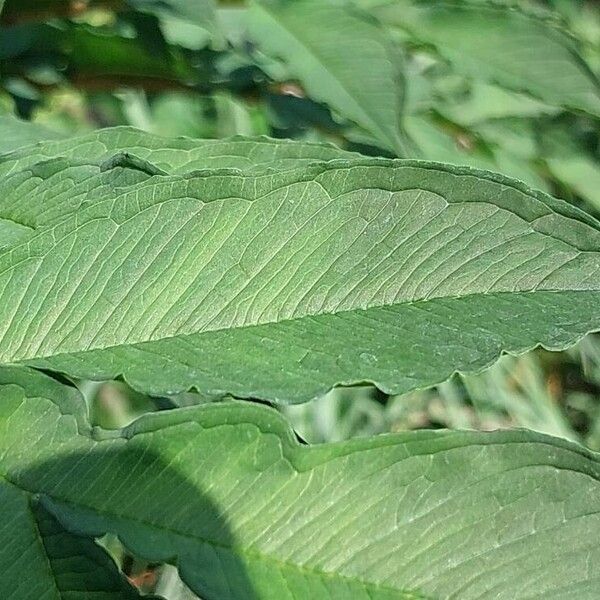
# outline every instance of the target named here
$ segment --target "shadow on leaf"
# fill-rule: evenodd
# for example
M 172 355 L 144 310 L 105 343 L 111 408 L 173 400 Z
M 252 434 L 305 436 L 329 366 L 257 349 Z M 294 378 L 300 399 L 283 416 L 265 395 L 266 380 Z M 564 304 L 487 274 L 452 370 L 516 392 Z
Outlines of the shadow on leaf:
M 205 600 L 243 599 L 253 600 L 257 598 L 247 572 L 247 563 L 236 550 L 236 543 L 223 514 L 207 494 L 198 489 L 198 484 L 190 481 L 176 468 L 174 459 L 169 464 L 149 450 L 115 440 L 111 445 L 95 444 L 88 452 L 69 453 L 41 463 L 27 470 L 12 474 L 11 480 L 24 489 L 41 491 L 39 498 L 41 505 L 69 531 L 79 535 L 98 536 L 115 533 L 132 553 L 149 560 L 176 564 L 185 583 Z

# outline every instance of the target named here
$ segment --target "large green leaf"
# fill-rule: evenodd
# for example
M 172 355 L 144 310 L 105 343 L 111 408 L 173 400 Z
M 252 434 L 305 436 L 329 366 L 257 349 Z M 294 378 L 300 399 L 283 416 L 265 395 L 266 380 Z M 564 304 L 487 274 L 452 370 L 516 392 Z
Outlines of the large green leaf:
M 474 2 L 467 0 L 359 0 L 360 4 L 370 8 L 385 23 L 408 30 L 417 40 L 434 46 L 440 54 L 452 62 L 455 69 L 475 78 L 494 82 L 513 90 L 527 92 L 549 104 L 582 110 L 600 116 L 600 86 L 597 78 L 582 60 L 572 39 L 547 21 L 523 12 L 514 7 L 486 2 Z
M 29 538 L 30 501 L 35 497 L 67 528 L 83 535 L 117 534 L 128 548 L 151 561 L 174 561 L 188 585 L 207 600 L 316 599 L 352 598 L 357 600 L 428 599 L 594 599 L 599 595 L 600 467 L 597 456 L 564 441 L 527 432 L 479 433 L 421 431 L 312 447 L 299 446 L 283 419 L 269 408 L 239 403 L 216 404 L 147 416 L 121 432 L 104 432 L 75 424 L 82 415 L 60 405 L 56 383 L 44 381 L 44 376 L 14 371 L 0 373 L 0 445 L 1 493 L 18 505 L 4 503 L 4 520 L 12 525 L 0 530 L 3 597 L 13 600 L 40 598 L 30 588 L 45 585 L 45 574 L 32 570 L 32 555 L 20 554 L 19 548 L 39 548 Z
M 260 49 L 285 61 L 292 75 L 300 80 L 309 96 L 328 105 L 344 117 L 356 122 L 376 137 L 383 146 L 403 156 L 407 152 L 401 129 L 401 116 L 403 100 L 403 81 L 400 64 L 401 58 L 380 27 L 343 1 L 301 0 L 290 2 L 283 0 L 262 0 L 254 3 L 249 14 L 249 34 Z
M 492 363 L 502 351 L 522 352 L 539 344 L 556 349 L 566 347 L 590 331 L 600 329 L 600 224 L 581 211 L 511 180 L 481 172 L 420 162 L 367 159 L 341 160 L 255 175 L 236 170 L 204 171 L 183 176 L 152 175 L 152 164 L 132 159 L 103 162 L 104 169 L 84 164 L 85 177 L 74 186 L 79 168 L 59 159 L 14 173 L 0 182 L 0 217 L 26 227 L 17 242 L 0 250 L 0 361 L 29 363 L 87 378 L 108 379 L 122 374 L 135 388 L 158 395 L 194 388 L 211 395 L 233 394 L 287 402 L 309 400 L 337 384 L 370 381 L 392 394 L 437 383 L 456 371 L 475 371 Z

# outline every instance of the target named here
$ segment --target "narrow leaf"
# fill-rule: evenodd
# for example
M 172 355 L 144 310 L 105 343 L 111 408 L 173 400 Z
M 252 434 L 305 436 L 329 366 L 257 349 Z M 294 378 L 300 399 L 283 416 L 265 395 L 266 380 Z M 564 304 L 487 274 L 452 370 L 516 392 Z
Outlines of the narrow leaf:
M 344 117 L 356 122 L 376 137 L 383 146 L 401 155 L 407 152 L 401 131 L 401 116 L 403 100 L 403 78 L 400 64 L 401 58 L 379 25 L 343 1 L 301 0 L 290 2 L 283 0 L 262 0 L 253 4 L 249 16 L 249 34 L 261 50 L 284 60 L 293 76 L 299 79 L 309 96 L 328 105 Z

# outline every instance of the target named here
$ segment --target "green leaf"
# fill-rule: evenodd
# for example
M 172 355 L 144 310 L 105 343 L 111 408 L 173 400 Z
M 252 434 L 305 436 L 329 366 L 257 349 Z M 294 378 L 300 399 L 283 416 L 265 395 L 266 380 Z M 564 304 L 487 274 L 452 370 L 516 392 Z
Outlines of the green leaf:
M 560 111 L 527 95 L 515 93 L 494 85 L 487 84 L 479 81 L 474 81 L 468 97 L 452 101 L 448 98 L 437 102 L 435 106 L 437 110 L 452 120 L 465 126 L 473 126 L 491 119 L 500 119 L 512 117 L 536 117 L 555 114 Z
M 458 165 L 465 165 L 482 169 L 495 171 L 519 180 L 537 189 L 547 190 L 547 182 L 534 170 L 532 159 L 537 158 L 537 147 L 530 121 L 519 121 L 514 122 L 495 119 L 482 123 L 475 127 L 473 132 L 467 131 L 448 123 L 439 124 L 433 119 L 425 115 L 408 115 L 405 121 L 406 130 L 419 149 L 423 158 Z
M 497 597 L 515 600 L 534 598 L 591 600 L 600 594 L 598 536 L 600 532 L 600 465 L 598 456 L 568 442 L 528 432 L 479 433 L 418 431 L 313 447 L 299 446 L 282 417 L 271 409 L 246 403 L 222 403 L 146 416 L 121 432 L 79 432 L 70 413 L 42 394 L 43 376 L 25 373 L 17 383 L 0 388 L 0 489 L 4 497 L 19 499 L 20 506 L 4 505 L 7 526 L 0 531 L 3 596 L 15 600 L 39 598 L 18 584 L 46 584 L 18 549 L 30 547 L 29 529 L 13 519 L 15 514 L 26 516 L 27 504 L 35 496 L 66 528 L 91 537 L 112 531 L 136 554 L 151 560 L 176 562 L 185 582 L 204 599 L 276 600 L 348 598 L 370 600 Z
M 600 213 L 600 173 L 597 159 L 594 159 L 581 150 L 580 154 L 568 153 L 559 156 L 551 156 L 545 160 L 550 171 L 554 177 L 563 184 L 569 187 L 590 204 L 597 213 Z
M 578 130 L 579 124 L 570 120 L 557 120 L 552 123 L 547 123 L 543 130 L 543 135 L 539 136 L 540 153 L 551 176 L 565 189 L 564 193 L 573 196 L 578 196 L 587 202 L 592 214 L 600 214 L 600 173 L 598 169 L 598 157 L 596 152 L 590 151 L 593 146 L 592 138 Z
M 207 44 L 207 37 L 213 37 L 220 47 L 223 43 L 223 35 L 219 30 L 216 6 L 216 0 L 126 0 L 134 9 L 155 14 L 160 18 L 161 28 L 167 40 L 171 43 L 194 49 L 204 48 Z
M 405 121 L 407 132 L 419 149 L 421 156 L 429 160 L 464 166 L 470 166 L 476 168 L 488 170 L 494 170 L 496 166 L 492 157 L 476 148 L 468 152 L 460 149 L 455 135 L 445 131 L 426 116 L 416 115 L 408 115 Z
M 196 85 L 199 90 L 207 90 L 212 87 L 216 76 L 213 52 L 198 53 L 193 67 L 186 61 L 182 49 L 166 45 L 160 48 L 149 46 L 144 37 L 136 38 L 119 35 L 116 30 L 106 30 L 68 21 L 54 22 L 6 29 L 16 39 L 16 43 L 8 44 L 3 48 L 5 56 L 0 56 L 0 67 L 4 76 L 36 80 L 39 70 L 35 66 L 42 63 L 44 79 L 54 83 L 66 80 L 77 87 L 96 89 L 119 89 L 123 87 L 146 87 L 150 89 L 179 89 L 183 85 Z
M 111 559 L 91 539 L 73 535 L 66 531 L 51 514 L 35 501 L 31 500 L 23 512 L 31 520 L 33 531 L 37 530 L 36 548 L 23 556 L 32 562 L 24 565 L 24 572 L 28 572 L 26 579 L 28 588 L 13 594 L 11 598 L 25 598 L 50 597 L 78 600 L 86 600 L 92 597 L 104 600 L 131 600 L 140 599 L 141 595 L 132 587 L 118 571 Z M 26 539 L 28 531 L 24 529 L 15 536 Z M 11 540 L 6 542 L 10 545 L 12 556 L 17 554 Z M 22 500 L 23 492 L 15 492 L 15 496 Z M 44 573 L 45 567 L 49 573 Z M 149 600 L 148 596 L 143 597 Z
M 27 237 L 32 228 L 28 226 L 9 219 L 4 219 L 0 218 L 0 247 L 10 246 Z
M 208 395 L 232 394 L 284 402 L 307 401 L 336 385 L 370 381 L 391 394 L 440 383 L 456 370 L 472 372 L 490 365 L 502 351 L 520 353 L 540 344 L 552 349 L 565 348 L 600 326 L 600 225 L 593 218 L 571 206 L 505 178 L 480 171 L 421 162 L 357 158 L 251 175 L 238 170 L 202 171 L 182 176 L 166 176 L 145 160 L 121 156 L 102 164 L 77 166 L 61 159 L 16 172 L 0 181 L 0 217 L 33 227 L 27 237 L 0 251 L 0 362 L 23 362 L 92 379 L 109 379 L 121 375 L 138 390 L 159 395 L 195 388 Z
M 549 22 L 511 7 L 485 2 L 471 2 L 467 0 L 426 0 L 418 3 L 413 0 L 361 0 L 360 4 L 371 7 L 372 12 L 385 23 L 407 30 L 417 41 L 434 46 L 440 54 L 451 62 L 456 70 L 478 79 L 489 81 L 519 92 L 526 92 L 549 104 L 586 111 L 596 116 L 600 115 L 600 85 L 597 78 L 583 61 L 573 40 Z
M 401 57 L 379 25 L 344 1 L 300 0 L 291 3 L 284 0 L 262 0 L 253 4 L 249 14 L 249 35 L 262 51 L 285 60 L 292 75 L 298 78 L 309 96 L 328 105 L 343 116 L 355 122 L 374 135 L 384 147 L 401 155 L 406 154 L 407 150 L 401 128 L 404 83 L 401 71 Z

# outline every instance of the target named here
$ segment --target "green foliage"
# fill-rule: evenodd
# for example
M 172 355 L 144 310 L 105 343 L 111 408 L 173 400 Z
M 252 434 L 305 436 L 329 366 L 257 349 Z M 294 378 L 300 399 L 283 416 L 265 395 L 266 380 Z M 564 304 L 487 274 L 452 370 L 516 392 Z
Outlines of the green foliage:
M 126 154 L 152 164 L 166 174 L 177 175 L 192 174 L 196 171 L 232 168 L 248 172 L 277 171 L 323 161 L 327 161 L 355 156 L 332 145 L 284 140 L 279 141 L 267 138 L 240 138 L 228 140 L 197 140 L 185 138 L 166 138 L 145 133 L 132 128 L 119 127 L 95 132 L 58 141 L 49 141 L 9 152 L 0 158 L 0 173 L 4 176 L 22 171 L 37 163 L 49 164 L 49 160 L 62 158 L 81 164 L 86 160 L 92 169 L 96 164 L 96 171 L 108 171 L 111 158 Z M 40 142 L 46 138 L 39 136 Z
M 564 33 L 547 21 L 516 9 L 486 2 L 474 2 L 470 0 L 436 0 L 421 2 L 398 0 L 391 2 L 384 0 L 372 10 L 382 21 L 407 30 L 415 40 L 431 45 L 458 70 L 475 79 L 493 82 L 518 92 L 526 92 L 549 104 L 587 111 L 596 116 L 600 115 L 600 82 L 578 56 L 576 44 Z M 507 48 L 508 38 L 511 42 Z
M 84 3 L 49 0 L 42 2 L 8 2 L 2 17 L 5 26 L 0 37 L 0 81 L 23 117 L 37 114 L 39 119 L 70 130 L 109 124 L 132 124 L 164 135 L 189 133 L 201 137 L 264 133 L 333 141 L 351 150 L 426 159 L 496 171 L 596 209 L 600 203 L 596 185 L 582 183 L 595 168 L 599 150 L 596 120 L 600 103 L 597 71 L 600 66 L 600 19 L 597 9 L 581 2 L 551 2 L 553 9 L 535 2 L 490 2 L 486 0 L 427 2 L 412 0 L 329 0 L 325 2 L 273 0 L 216 3 L 211 0 L 176 2 L 94 0 L 86 13 Z M 556 129 L 568 131 L 569 167 L 555 165 L 557 148 L 546 143 L 547 133 Z M 77 89 L 77 102 L 90 103 L 93 110 L 74 110 L 62 91 Z M 63 108 L 46 108 L 46 92 L 68 104 Z M 135 95 L 118 91 L 127 86 L 146 90 Z M 522 144 L 512 143 L 516 127 Z
M 250 2 L 122 0 L 0 2 L 0 494 L 4 500 L 5 526 L 0 529 L 1 597 L 13 600 L 165 597 L 215 599 L 589 599 L 600 597 L 600 458 L 588 448 L 600 449 L 600 303 L 599 140 L 600 12 L 587 3 L 583 20 L 572 2 L 457 0 L 254 0 Z M 492 433 L 414 428 L 507 429 Z

